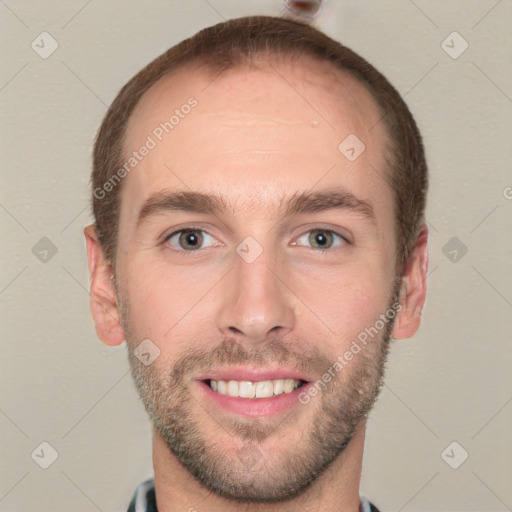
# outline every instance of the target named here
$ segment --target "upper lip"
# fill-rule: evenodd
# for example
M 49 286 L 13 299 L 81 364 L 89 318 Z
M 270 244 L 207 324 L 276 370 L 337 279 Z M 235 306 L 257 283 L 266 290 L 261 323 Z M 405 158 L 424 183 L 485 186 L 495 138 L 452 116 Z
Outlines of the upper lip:
M 232 380 L 241 381 L 260 381 L 280 379 L 293 379 L 307 382 L 310 380 L 307 375 L 293 368 L 277 368 L 273 369 L 269 368 L 241 367 L 231 367 L 222 369 L 213 369 L 197 377 L 197 380 L 213 380 L 217 381 L 221 380 L 226 381 Z

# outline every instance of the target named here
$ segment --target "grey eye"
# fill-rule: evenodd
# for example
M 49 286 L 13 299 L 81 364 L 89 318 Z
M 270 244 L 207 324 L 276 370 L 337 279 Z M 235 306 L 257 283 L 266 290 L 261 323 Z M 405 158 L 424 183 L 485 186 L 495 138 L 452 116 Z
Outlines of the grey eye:
M 314 229 L 309 231 L 296 240 L 300 241 L 306 239 L 306 242 L 310 244 L 315 249 L 328 249 L 342 245 L 345 240 L 342 236 L 330 230 L 324 229 Z M 339 240 L 338 245 L 333 245 L 336 240 L 336 236 Z M 302 241 L 300 245 L 306 245 Z
M 193 251 L 204 248 L 202 245 L 208 238 L 214 241 L 214 238 L 203 230 L 197 229 L 182 229 L 171 234 L 167 239 L 168 243 L 176 250 L 189 251 Z

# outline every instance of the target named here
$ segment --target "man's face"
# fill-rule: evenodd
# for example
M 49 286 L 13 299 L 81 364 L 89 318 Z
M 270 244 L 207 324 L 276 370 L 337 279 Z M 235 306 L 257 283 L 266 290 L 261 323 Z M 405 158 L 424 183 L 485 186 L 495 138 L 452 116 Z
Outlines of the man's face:
M 158 82 L 142 99 L 129 122 L 125 147 L 127 158 L 151 137 L 157 143 L 123 181 L 116 279 L 118 297 L 133 375 L 142 400 L 158 432 L 181 463 L 206 487 L 221 495 L 247 501 L 288 499 L 306 489 L 342 452 L 378 396 L 393 320 L 382 325 L 382 317 L 396 301 L 394 209 L 392 191 L 384 180 L 384 131 L 376 105 L 361 85 L 349 76 L 340 74 L 317 64 L 312 68 L 275 63 L 257 70 L 236 70 L 223 73 L 213 81 L 200 71 L 183 69 Z M 179 191 L 221 196 L 226 209 L 212 213 L 168 209 L 170 202 L 154 200 Z M 337 192 L 353 199 L 340 208 L 304 208 L 285 216 L 286 203 L 298 195 Z M 192 97 L 198 102 L 167 134 L 153 131 Z M 148 338 L 161 353 L 149 366 L 144 364 L 133 354 L 138 345 Z M 347 158 L 360 150 L 340 152 L 338 145 L 352 133 L 365 144 L 365 149 L 355 160 Z M 285 378 L 307 383 L 294 390 L 296 381 L 282 382 Z M 236 393 L 255 398 L 232 397 Z

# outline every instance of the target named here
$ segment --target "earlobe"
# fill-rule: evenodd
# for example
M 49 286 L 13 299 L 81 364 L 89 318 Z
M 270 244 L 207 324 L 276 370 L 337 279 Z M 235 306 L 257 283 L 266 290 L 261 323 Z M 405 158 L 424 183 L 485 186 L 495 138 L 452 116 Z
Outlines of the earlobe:
M 426 280 L 428 269 L 428 227 L 424 224 L 420 230 L 415 244 L 403 273 L 402 282 L 402 287 L 400 291 L 400 299 L 401 309 L 398 313 L 392 333 L 392 337 L 396 339 L 402 339 L 411 337 L 416 333 L 420 325 L 422 312 L 426 296 Z
M 91 278 L 90 291 L 90 306 L 92 315 L 95 325 L 97 336 L 105 343 L 112 346 L 121 344 L 125 339 L 125 334 L 121 324 L 121 320 L 117 306 L 115 289 L 112 281 L 112 267 L 105 257 L 97 236 L 95 225 L 89 225 L 84 230 L 86 241 L 89 269 Z

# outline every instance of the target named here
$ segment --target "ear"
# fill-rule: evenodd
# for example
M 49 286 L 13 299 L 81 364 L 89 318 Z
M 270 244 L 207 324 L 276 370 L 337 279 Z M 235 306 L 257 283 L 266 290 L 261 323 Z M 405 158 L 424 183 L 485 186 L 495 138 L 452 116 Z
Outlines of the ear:
M 426 280 L 428 268 L 428 229 L 425 223 L 423 224 L 418 235 L 416 242 L 405 267 L 402 278 L 402 287 L 400 291 L 400 303 L 402 307 L 398 313 L 392 332 L 392 337 L 396 339 L 401 339 L 408 338 L 414 335 L 420 326 L 421 315 L 425 301 L 426 295 Z
M 86 241 L 89 269 L 91 278 L 90 293 L 90 306 L 92 315 L 95 325 L 97 335 L 105 344 L 113 346 L 121 344 L 125 339 L 125 334 L 121 325 L 120 316 L 117 308 L 115 288 L 113 281 L 113 271 L 110 262 L 106 260 L 98 239 L 95 225 L 89 225 L 84 230 Z

